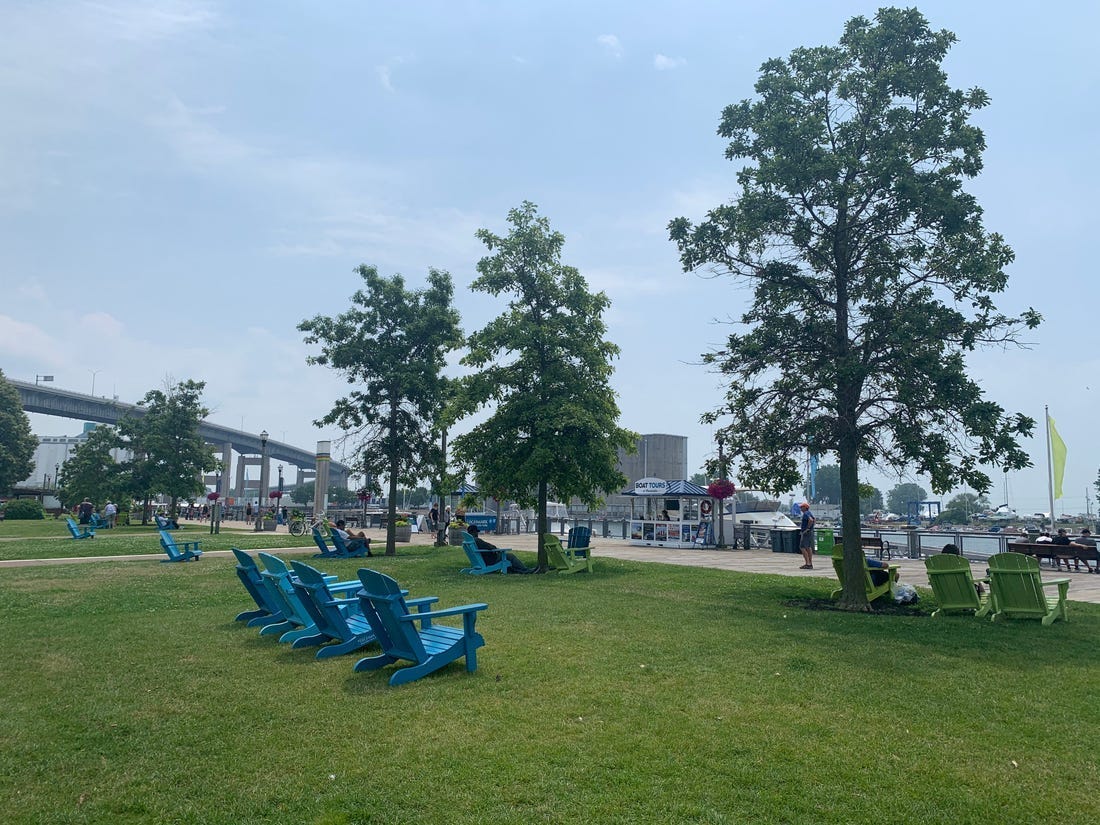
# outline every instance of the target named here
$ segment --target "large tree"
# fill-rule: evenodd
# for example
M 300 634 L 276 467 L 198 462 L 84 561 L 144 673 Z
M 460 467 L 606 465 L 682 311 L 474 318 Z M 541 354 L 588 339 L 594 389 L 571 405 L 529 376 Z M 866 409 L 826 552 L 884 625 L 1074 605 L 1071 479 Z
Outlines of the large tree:
M 609 382 L 618 347 L 605 340 L 606 328 L 602 315 L 610 303 L 603 292 L 592 293 L 576 268 L 561 263 L 564 235 L 551 229 L 547 219 L 538 215 L 536 205 L 526 202 L 508 213 L 509 234 L 501 237 L 483 229 L 476 234 L 492 253 L 479 261 L 472 289 L 495 296 L 509 295 L 508 309 L 470 337 L 464 363 L 478 371 L 463 380 L 463 409 L 468 412 L 494 400 L 497 406 L 489 418 L 455 440 L 456 453 L 473 467 L 482 494 L 538 508 L 539 567 L 548 564 L 540 537 L 548 532 L 546 510 L 549 492 L 564 502 L 575 496 L 595 507 L 608 491 L 618 491 L 627 481 L 617 468 L 619 449 L 633 450 L 637 435 L 618 426 L 619 408 Z
M 309 363 L 328 366 L 344 375 L 348 383 L 358 387 L 336 402 L 330 412 L 315 424 L 340 426 L 356 441 L 354 465 L 358 473 L 388 478 L 388 514 L 386 555 L 396 554 L 395 530 L 398 483 L 414 484 L 419 478 L 445 403 L 443 372 L 446 354 L 462 344 L 458 313 L 453 306 L 453 285 L 449 273 L 431 268 L 426 289 L 408 290 L 402 276 L 383 277 L 372 266 L 362 265 L 356 270 L 365 285 L 351 296 L 352 308 L 337 316 L 320 315 L 298 324 L 307 344 L 320 344 L 322 354 L 308 358 Z
M 164 389 L 150 390 L 138 404 L 146 410 L 143 414 L 124 417 L 119 422 L 120 443 L 132 455 L 123 468 L 129 474 L 128 491 L 144 501 L 142 523 L 147 521 L 148 499 L 153 495 L 167 495 L 171 498 L 170 513 L 175 518 L 179 501 L 191 499 L 203 491 L 202 474 L 218 467 L 218 461 L 199 433 L 199 424 L 210 412 L 201 402 L 205 383 L 189 380 L 176 383 L 166 382 Z
M 815 493 L 813 497 L 813 502 L 836 504 L 840 502 L 840 470 L 836 464 L 819 465 L 815 477 Z
M 1023 328 L 1038 325 L 1040 316 L 1030 310 L 1015 318 L 999 313 L 992 297 L 1005 289 L 1013 254 L 1000 235 L 985 232 L 980 205 L 961 186 L 982 169 L 983 133 L 968 121 L 971 113 L 989 103 L 985 91 L 951 89 L 941 65 L 955 35 L 931 29 L 919 11 L 885 8 L 872 21 L 860 16 L 849 21 L 837 46 L 795 49 L 788 58 L 767 60 L 755 85 L 756 97 L 725 108 L 718 133 L 729 141 L 725 157 L 740 164 L 738 198 L 709 212 L 698 226 L 681 217 L 669 223 L 685 269 L 732 275 L 753 285 L 753 299 L 725 348 L 706 357 L 731 381 L 725 404 L 706 418 L 726 421 L 734 442 L 742 444 L 743 477 L 760 486 L 789 489 L 799 483 L 798 460 L 809 449 L 835 452 L 839 459 L 846 582 L 839 604 L 850 609 L 866 609 L 859 538 L 859 469 L 862 461 L 925 474 L 939 492 L 963 483 L 982 491 L 991 484 L 985 466 L 1023 467 L 1031 463 L 1017 440 L 1033 431 L 1034 422 L 985 399 L 978 384 L 967 376 L 965 354 L 982 345 L 1016 342 Z
M 29 419 L 22 407 L 22 403 L 18 392 L 6 379 L 0 369 L 0 493 L 6 494 L 9 488 L 29 477 L 34 470 L 33 456 L 39 440 L 33 435 Z
M 909 515 L 909 504 L 923 502 L 928 498 L 928 492 L 917 483 L 907 482 L 897 484 L 888 492 L 886 501 L 888 510 L 899 515 Z

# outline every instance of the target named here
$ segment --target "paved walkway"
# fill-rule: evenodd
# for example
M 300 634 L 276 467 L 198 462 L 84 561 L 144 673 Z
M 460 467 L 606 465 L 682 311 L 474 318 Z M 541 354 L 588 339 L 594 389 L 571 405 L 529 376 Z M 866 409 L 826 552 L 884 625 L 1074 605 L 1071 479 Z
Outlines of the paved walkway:
M 816 555 L 814 570 L 800 570 L 801 556 L 760 550 L 685 549 L 637 546 L 620 539 L 595 539 L 593 546 L 594 556 L 599 557 L 768 574 L 835 579 L 830 558 Z M 1067 575 L 1071 580 L 1069 599 L 1076 601 L 1100 604 L 1100 574 L 1058 572 L 1043 567 L 1044 580 Z M 164 553 L 137 555 L 86 557 L 52 559 L 0 561 L 0 567 L 7 567 L 111 561 L 161 560 Z M 906 559 L 893 560 L 900 566 L 900 581 L 924 588 L 929 587 L 923 560 Z M 498 536 L 486 534 L 484 538 L 501 547 L 534 552 L 537 548 L 536 534 L 523 534 Z M 380 530 L 367 530 L 375 547 L 384 542 L 384 532 Z M 432 535 L 416 534 L 411 544 L 423 545 L 432 543 Z M 231 551 L 211 551 L 203 554 L 209 557 L 232 557 Z M 275 548 L 272 552 L 295 556 L 297 548 Z M 973 568 L 976 576 L 984 575 L 984 566 L 975 562 Z M 304 554 L 314 552 L 315 548 L 303 546 L 299 551 Z M 231 526 L 224 532 L 235 532 L 235 527 Z

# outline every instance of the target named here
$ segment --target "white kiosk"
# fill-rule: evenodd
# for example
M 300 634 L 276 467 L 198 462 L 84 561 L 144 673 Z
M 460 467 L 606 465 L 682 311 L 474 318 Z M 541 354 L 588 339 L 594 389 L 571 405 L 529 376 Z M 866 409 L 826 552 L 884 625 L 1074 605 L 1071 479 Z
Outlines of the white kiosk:
M 670 547 L 698 547 L 713 543 L 711 523 L 712 500 L 703 488 L 687 480 L 665 480 L 651 477 L 635 481 L 633 488 L 623 494 L 631 497 L 630 542 L 635 545 Z

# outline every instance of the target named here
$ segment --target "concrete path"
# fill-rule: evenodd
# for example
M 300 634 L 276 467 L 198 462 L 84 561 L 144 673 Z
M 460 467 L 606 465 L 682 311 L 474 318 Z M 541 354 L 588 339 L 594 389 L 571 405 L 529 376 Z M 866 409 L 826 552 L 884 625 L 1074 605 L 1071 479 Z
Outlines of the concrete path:
M 594 556 L 600 557 L 768 574 L 835 579 L 830 558 L 816 555 L 814 570 L 800 570 L 801 556 L 760 550 L 684 549 L 636 546 L 620 539 L 595 539 L 593 545 Z M 1082 572 L 1060 573 L 1043 567 L 1043 579 L 1069 577 L 1071 581 L 1069 600 L 1100 604 L 1100 575 Z M 164 558 L 164 553 L 151 554 L 50 559 L 0 561 L 0 568 L 56 564 L 129 561 L 158 561 Z M 926 588 L 928 581 L 923 560 L 906 559 L 892 560 L 900 566 L 899 581 Z M 500 547 L 533 552 L 538 548 L 535 534 L 497 535 L 484 534 L 484 538 Z M 283 555 L 313 554 L 315 547 L 304 545 L 300 548 L 275 548 L 270 551 Z M 380 530 L 367 530 L 374 548 L 385 542 L 385 533 Z M 412 545 L 427 545 L 432 543 L 432 535 L 413 534 Z M 204 552 L 204 557 L 233 557 L 230 551 Z M 976 578 L 984 576 L 985 566 L 975 562 L 972 566 Z M 223 532 L 234 532 L 232 527 Z

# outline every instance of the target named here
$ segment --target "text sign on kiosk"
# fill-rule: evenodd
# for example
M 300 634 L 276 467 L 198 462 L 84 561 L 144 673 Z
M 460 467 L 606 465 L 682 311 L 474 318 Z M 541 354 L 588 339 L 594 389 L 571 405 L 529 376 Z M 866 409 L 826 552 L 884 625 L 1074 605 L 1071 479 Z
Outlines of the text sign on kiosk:
M 634 482 L 634 495 L 653 496 L 664 495 L 667 491 L 668 485 L 667 481 L 657 478 L 650 477 L 641 479 Z

